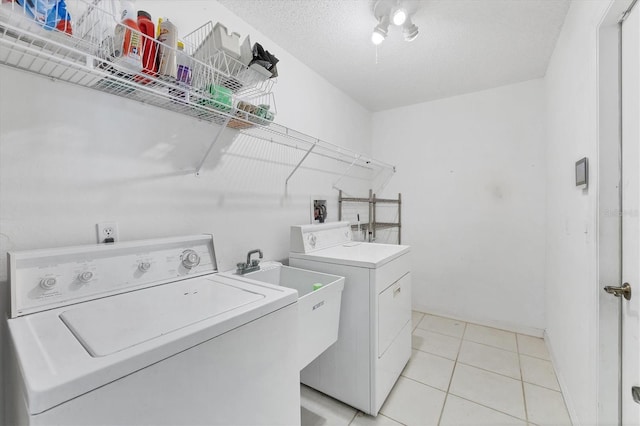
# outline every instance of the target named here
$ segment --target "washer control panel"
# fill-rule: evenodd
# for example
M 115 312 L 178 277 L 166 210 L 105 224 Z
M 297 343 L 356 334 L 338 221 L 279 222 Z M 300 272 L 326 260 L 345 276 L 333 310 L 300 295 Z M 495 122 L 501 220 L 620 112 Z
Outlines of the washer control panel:
M 83 301 L 183 279 L 196 275 L 210 274 L 217 271 L 212 235 L 194 236 L 82 246 L 54 249 L 13 252 L 9 253 L 11 296 L 11 317 L 19 316 Z
M 290 238 L 290 251 L 298 253 L 310 253 L 314 251 L 343 244 L 352 241 L 352 232 L 349 222 L 334 222 L 332 223 L 292 226 Z

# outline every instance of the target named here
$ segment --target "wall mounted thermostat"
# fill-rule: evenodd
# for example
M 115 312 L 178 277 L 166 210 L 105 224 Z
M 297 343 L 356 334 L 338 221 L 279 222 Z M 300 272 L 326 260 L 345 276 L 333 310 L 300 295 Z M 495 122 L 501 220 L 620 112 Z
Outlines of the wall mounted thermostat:
M 575 163 L 575 172 L 576 186 L 585 189 L 588 187 L 588 158 L 584 157 Z

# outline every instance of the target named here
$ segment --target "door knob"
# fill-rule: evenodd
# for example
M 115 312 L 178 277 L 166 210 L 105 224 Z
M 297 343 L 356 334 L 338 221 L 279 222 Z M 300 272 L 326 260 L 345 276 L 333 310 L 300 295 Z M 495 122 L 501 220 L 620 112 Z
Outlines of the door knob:
M 620 287 L 612 286 L 608 286 L 604 287 L 604 291 L 617 297 L 619 297 L 623 296 L 626 300 L 630 300 L 631 298 L 631 287 L 629 283 L 625 283 Z

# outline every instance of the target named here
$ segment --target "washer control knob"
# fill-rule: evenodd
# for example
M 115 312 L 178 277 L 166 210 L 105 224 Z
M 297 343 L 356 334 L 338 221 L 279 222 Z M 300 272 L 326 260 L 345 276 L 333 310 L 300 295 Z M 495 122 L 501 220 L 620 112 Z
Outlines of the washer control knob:
M 42 289 L 47 290 L 51 289 L 56 286 L 57 282 L 56 278 L 50 277 L 49 278 L 45 278 L 41 279 L 39 284 Z
M 200 257 L 196 251 L 192 250 L 186 250 L 181 254 L 182 264 L 186 269 L 191 269 L 197 266 L 200 262 Z
M 308 235 L 308 241 L 311 248 L 315 248 L 317 240 L 317 238 L 315 234 L 312 233 Z
M 78 280 L 83 283 L 87 283 L 91 281 L 92 280 L 94 276 L 93 272 L 89 271 L 87 271 L 80 273 L 78 276 Z
M 149 262 L 140 262 L 138 266 L 139 271 L 143 272 L 147 272 L 150 268 L 151 267 L 151 263 Z

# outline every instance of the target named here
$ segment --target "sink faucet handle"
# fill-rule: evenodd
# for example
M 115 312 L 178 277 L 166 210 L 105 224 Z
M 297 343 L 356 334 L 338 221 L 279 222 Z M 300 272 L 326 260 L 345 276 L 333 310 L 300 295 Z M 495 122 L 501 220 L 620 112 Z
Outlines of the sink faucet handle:
M 247 265 L 246 263 L 240 262 L 236 264 L 237 268 L 237 273 L 242 274 L 243 274 L 245 269 L 246 269 Z

